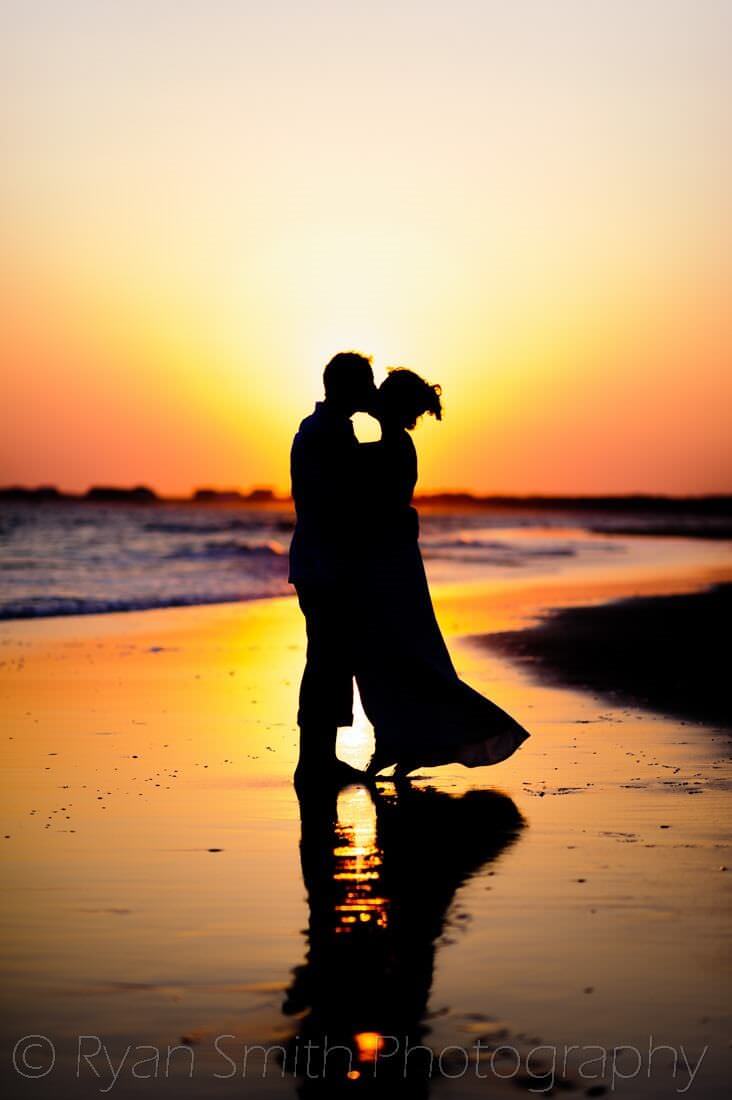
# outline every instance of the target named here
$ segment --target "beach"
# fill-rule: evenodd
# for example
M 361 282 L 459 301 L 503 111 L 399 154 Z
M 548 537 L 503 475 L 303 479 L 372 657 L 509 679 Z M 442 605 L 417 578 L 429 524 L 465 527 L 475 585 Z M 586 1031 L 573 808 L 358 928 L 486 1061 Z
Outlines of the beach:
M 439 1057 L 431 1078 L 411 1083 L 409 1095 L 515 1095 L 516 1090 L 637 1097 L 726 1096 L 728 911 L 732 852 L 728 828 L 729 734 L 721 725 L 691 721 L 655 697 L 652 708 L 567 682 L 568 668 L 542 671 L 485 644 L 486 635 L 526 634 L 553 608 L 603 608 L 610 601 L 691 593 L 732 579 L 724 544 L 686 547 L 660 567 L 641 552 L 617 563 L 540 575 L 507 569 L 490 581 L 435 582 L 435 605 L 459 673 L 527 726 L 532 736 L 512 759 L 492 769 L 443 768 L 419 774 L 409 794 L 384 780 L 375 792 L 352 786 L 338 796 L 334 874 L 310 864 L 291 777 L 296 757 L 295 697 L 304 655 L 304 628 L 293 598 L 0 623 L 0 688 L 3 700 L 3 848 L 6 888 L 3 922 L 3 1063 L 15 1097 L 176 1095 L 185 1097 L 331 1095 L 331 1089 L 369 1090 L 373 1062 L 398 1075 L 404 1051 L 390 1040 L 389 997 L 374 996 L 384 929 L 392 952 L 419 994 L 401 1017 Z M 299 1033 L 312 1037 L 327 986 L 353 1015 L 361 1061 L 347 1074 L 323 1084 L 287 1060 Z M 364 763 L 371 749 L 363 717 L 340 734 L 339 752 L 353 763 Z M 359 901 L 353 921 L 371 936 L 358 941 L 336 885 L 353 880 Z M 303 827 L 315 831 L 328 815 L 323 804 L 303 808 Z M 407 915 L 398 880 L 408 869 L 411 895 L 424 900 Z

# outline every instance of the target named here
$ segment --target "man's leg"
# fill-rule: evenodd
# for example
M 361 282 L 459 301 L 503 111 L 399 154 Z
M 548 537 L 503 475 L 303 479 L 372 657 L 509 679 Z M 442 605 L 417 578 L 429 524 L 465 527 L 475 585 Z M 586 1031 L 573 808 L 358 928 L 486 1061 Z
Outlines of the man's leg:
M 306 620 L 307 642 L 307 659 L 301 683 L 298 716 L 300 731 L 300 765 L 315 768 L 328 767 L 336 762 L 335 748 L 338 726 L 352 725 L 353 697 L 353 672 L 348 631 L 347 605 L 344 594 L 335 589 L 300 587 L 298 591 L 299 602 Z

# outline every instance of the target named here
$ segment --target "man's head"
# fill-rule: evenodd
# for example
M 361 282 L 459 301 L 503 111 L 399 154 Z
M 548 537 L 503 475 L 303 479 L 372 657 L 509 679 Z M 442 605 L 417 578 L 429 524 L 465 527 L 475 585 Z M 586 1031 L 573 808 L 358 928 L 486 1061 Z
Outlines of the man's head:
M 369 411 L 373 406 L 376 392 L 370 358 L 354 352 L 342 352 L 335 355 L 325 367 L 323 375 L 325 394 L 328 403 L 349 416 L 358 411 Z

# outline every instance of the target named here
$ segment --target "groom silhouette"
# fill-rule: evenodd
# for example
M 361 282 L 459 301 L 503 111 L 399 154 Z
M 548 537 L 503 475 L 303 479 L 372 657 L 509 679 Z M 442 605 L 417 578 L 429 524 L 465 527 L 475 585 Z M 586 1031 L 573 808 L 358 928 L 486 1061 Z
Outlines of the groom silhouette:
M 303 420 L 293 440 L 291 455 L 291 477 L 296 523 L 290 550 L 290 581 L 295 587 L 306 623 L 307 657 L 300 688 L 298 716 L 300 752 L 295 781 L 310 778 L 344 780 L 361 775 L 336 757 L 337 727 L 352 725 L 354 660 L 349 642 L 353 628 L 350 593 L 353 582 L 353 560 L 357 544 L 355 484 L 358 445 L 350 418 L 357 411 L 371 411 L 376 394 L 370 358 L 353 352 L 337 353 L 325 367 L 323 377 L 325 400 L 316 403 L 314 412 Z

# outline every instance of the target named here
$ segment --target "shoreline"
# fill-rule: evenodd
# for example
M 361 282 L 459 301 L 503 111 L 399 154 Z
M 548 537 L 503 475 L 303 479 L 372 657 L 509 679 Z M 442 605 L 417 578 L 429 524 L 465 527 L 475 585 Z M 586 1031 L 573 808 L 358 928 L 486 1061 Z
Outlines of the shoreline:
M 732 564 L 723 564 L 722 559 L 688 561 L 664 562 L 653 565 L 640 562 L 606 566 L 602 571 L 589 571 L 585 564 L 567 573 L 532 573 L 475 577 L 440 577 L 428 579 L 436 606 L 469 595 L 479 599 L 489 594 L 518 596 L 517 607 L 523 619 L 523 593 L 532 593 L 531 602 L 535 604 L 535 615 L 552 608 L 561 609 L 568 594 L 572 605 L 581 600 L 606 603 L 635 593 L 671 595 L 702 590 L 710 585 L 732 581 Z M 114 620 L 138 616 L 167 616 L 174 613 L 204 613 L 209 610 L 271 604 L 296 598 L 295 590 L 288 585 L 288 591 L 255 593 L 228 599 L 215 597 L 186 602 L 162 602 L 152 605 L 73 611 L 5 617 L 0 613 L 0 632 L 31 624 L 42 626 L 53 623 Z M 719 541 L 708 540 L 716 550 Z M 427 557 L 428 578 L 431 564 Z M 694 538 L 693 543 L 706 541 Z
M 732 730 L 732 710 L 726 700 L 721 654 L 714 643 L 716 623 L 732 610 L 732 568 L 695 566 L 670 570 L 638 568 L 606 572 L 604 576 L 574 575 L 518 576 L 479 581 L 438 581 L 431 584 L 435 608 L 447 641 L 465 656 L 476 649 L 506 662 L 518 678 L 549 687 L 598 696 L 612 705 L 632 705 L 669 718 L 673 717 Z M 83 644 L 92 639 L 158 639 L 166 645 L 151 646 L 150 652 L 165 651 L 167 642 L 230 631 L 236 623 L 290 620 L 295 592 L 256 596 L 241 599 L 0 620 L 0 646 L 24 645 L 43 646 Z
M 87 610 L 61 610 L 53 613 L 29 614 L 14 616 L 6 616 L 0 612 L 0 625 L 27 622 L 37 622 L 61 619 L 85 619 L 91 617 L 102 617 L 183 610 L 242 604 L 246 605 L 255 601 L 269 601 L 294 597 L 294 590 L 290 593 L 285 592 L 273 594 L 262 593 L 240 596 L 229 599 L 214 597 L 209 600 L 197 598 L 188 602 L 177 601 L 171 602 L 162 602 L 150 605 L 107 608 L 91 608 Z
M 36 507 L 24 503 L 0 508 L 0 622 L 234 603 L 288 595 L 287 546 L 293 526 L 292 512 L 271 501 L 255 504 L 126 504 L 94 502 Z M 570 581 L 591 571 L 593 578 L 676 573 L 724 566 L 731 560 L 732 532 L 729 516 L 684 511 L 671 515 L 651 510 L 565 510 L 553 498 L 534 508 L 441 509 L 433 502 L 419 505 L 422 551 L 430 584 L 491 583 L 511 577 L 521 587 L 533 574 L 540 582 L 562 572 Z

